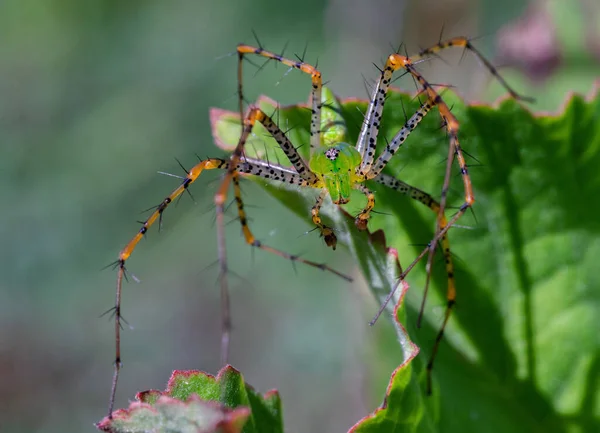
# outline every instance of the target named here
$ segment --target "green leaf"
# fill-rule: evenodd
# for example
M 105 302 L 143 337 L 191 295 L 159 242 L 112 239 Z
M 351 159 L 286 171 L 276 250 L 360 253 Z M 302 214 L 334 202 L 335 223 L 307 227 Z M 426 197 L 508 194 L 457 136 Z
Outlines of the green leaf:
M 431 431 L 431 425 L 426 425 L 430 422 L 424 416 L 425 412 L 423 398 L 418 382 L 413 372 L 412 361 L 419 352 L 418 348 L 410 339 L 402 323 L 405 319 L 405 315 L 401 307 L 408 288 L 407 284 L 403 281 L 400 291 L 399 298 L 394 309 L 393 316 L 399 341 L 404 350 L 404 358 L 402 363 L 392 374 L 386 393 L 383 404 L 371 414 L 362 419 L 350 429 L 350 433 L 391 432 Z
M 406 325 L 413 339 L 420 342 L 421 353 L 410 370 L 421 386 L 409 390 L 412 400 L 393 399 L 401 408 L 397 413 L 389 398 L 387 409 L 406 417 L 406 404 L 423 413 L 411 431 L 511 432 L 560 431 L 600 431 L 600 334 L 596 320 L 600 315 L 600 279 L 596 263 L 600 250 L 600 199 L 600 100 L 596 94 L 587 100 L 579 95 L 570 96 L 561 114 L 534 114 L 517 102 L 506 98 L 494 106 L 466 105 L 449 90 L 443 96 L 460 122 L 459 136 L 463 149 L 470 155 L 468 161 L 476 199 L 472 214 L 465 215 L 454 229 L 449 233 L 456 266 L 457 302 L 434 368 L 434 396 L 424 398 L 424 367 L 444 311 L 446 284 L 443 266 L 434 266 L 433 284 L 425 313 L 426 323 L 421 331 L 414 326 L 426 271 L 418 266 L 407 277 L 411 287 Z M 448 144 L 435 109 L 412 134 L 384 171 L 438 197 L 442 187 Z M 404 267 L 410 263 L 434 234 L 435 215 L 424 206 L 383 187 L 368 185 L 376 191 L 376 209 L 386 215 L 375 215 L 369 223 L 372 230 L 383 229 L 390 246 L 398 249 Z M 350 217 L 329 205 L 324 221 L 344 234 L 339 243 L 348 245 L 378 299 L 386 293 L 376 269 L 385 269 L 385 248 L 376 257 L 353 243 L 363 235 L 354 229 Z M 410 96 L 393 90 L 387 99 L 380 131 L 378 150 L 391 138 L 420 103 Z M 276 117 L 305 159 L 308 155 L 310 112 L 302 106 L 279 108 Z M 317 191 L 294 188 L 257 179 L 258 183 L 310 224 L 310 213 Z M 212 112 L 213 133 L 219 146 L 231 150 L 240 134 L 239 115 Z M 284 163 L 285 157 L 261 126 L 257 126 L 246 151 L 250 155 Z M 360 100 L 345 100 L 342 104 L 351 142 L 357 138 L 367 103 Z M 462 203 L 463 182 L 455 167 L 448 208 Z M 358 194 L 344 209 L 355 215 L 365 198 Z M 275 111 L 275 103 L 263 97 L 258 103 L 269 115 Z
M 100 430 L 112 432 L 140 431 L 175 432 L 197 431 L 208 432 L 235 432 L 252 433 L 259 432 L 274 433 L 283 432 L 281 402 L 278 393 L 274 390 L 262 395 L 245 383 L 242 374 L 230 366 L 226 366 L 221 369 L 216 377 L 201 371 L 194 370 L 186 371 L 174 371 L 165 391 L 150 390 L 138 393 L 135 401 L 128 410 L 118 410 L 113 413 L 113 419 L 104 418 L 97 426 Z
M 174 432 L 183 433 L 195 433 L 199 431 L 210 433 L 215 432 L 241 432 L 250 412 L 248 408 L 242 407 L 234 409 L 229 409 L 220 405 L 202 400 L 196 396 L 191 396 L 186 402 L 173 398 L 162 396 L 151 404 L 140 402 L 133 402 L 128 410 L 117 411 L 112 419 L 106 418 L 96 425 L 100 430 L 113 433 L 124 432 L 145 432 L 170 433 Z

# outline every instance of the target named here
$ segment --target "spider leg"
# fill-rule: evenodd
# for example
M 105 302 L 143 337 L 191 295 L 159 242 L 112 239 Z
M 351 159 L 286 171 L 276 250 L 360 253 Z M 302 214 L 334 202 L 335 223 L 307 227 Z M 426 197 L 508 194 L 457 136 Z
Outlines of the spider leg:
M 205 170 L 225 168 L 228 164 L 226 160 L 215 158 L 211 158 L 200 162 L 189 171 L 184 178 L 181 184 L 176 188 L 159 204 L 148 218 L 142 223 L 142 227 L 138 231 L 119 253 L 116 265 L 118 267 L 116 289 L 114 313 L 115 323 L 115 355 L 114 368 L 109 405 L 108 415 L 111 419 L 120 369 L 122 366 L 120 349 L 121 313 L 121 299 L 123 278 L 126 277 L 126 269 L 125 265 L 127 261 L 139 242 L 144 236 L 152 225 L 161 218 L 162 214 L 170 204 L 184 192 L 198 177 Z
M 473 53 L 477 58 L 509 93 L 514 98 L 526 102 L 534 102 L 534 98 L 522 95 L 516 92 L 506 81 L 500 74 L 490 61 L 485 58 L 480 51 L 473 46 L 470 39 L 465 37 L 455 37 L 440 42 L 429 48 L 421 50 L 418 54 L 411 57 L 411 61 L 415 62 L 428 56 L 434 55 L 445 49 L 453 47 L 460 47 Z
M 332 228 L 327 226 L 323 224 L 319 213 L 325 197 L 328 195 L 328 191 L 326 189 L 322 189 L 322 190 L 317 198 L 315 205 L 311 208 L 312 222 L 316 225 L 320 232 L 321 237 L 323 237 L 326 245 L 330 247 L 335 251 L 337 243 L 337 238 Z
M 426 368 L 427 372 L 427 393 L 431 395 L 432 385 L 431 377 L 434 361 L 448 320 L 455 304 L 456 292 L 454 273 L 454 268 L 447 231 L 450 226 L 443 214 L 440 225 L 442 234 L 436 242 L 440 242 L 444 258 L 447 277 L 448 280 L 446 298 L 447 298 L 446 310 L 443 322 L 438 333 Z M 400 180 L 388 175 L 381 174 L 373 180 L 392 189 L 393 189 L 423 204 L 429 208 L 439 216 L 440 204 L 434 200 L 432 196 Z M 428 286 L 426 286 L 426 291 L 424 292 L 418 318 L 418 326 L 420 327 L 424 309 Z M 432 271 L 430 267 L 427 271 L 428 279 Z M 380 310 L 379 314 L 384 310 Z
M 243 59 L 245 55 L 253 54 L 274 60 L 292 68 L 299 70 L 311 76 L 312 81 L 311 102 L 310 149 L 311 153 L 321 146 L 321 111 L 323 106 L 322 95 L 322 75 L 316 68 L 305 62 L 300 60 L 290 60 L 278 54 L 265 50 L 261 47 L 257 47 L 241 44 L 237 46 L 238 58 L 238 81 L 239 109 L 243 119 L 243 88 L 242 84 L 243 70 Z
M 261 110 L 261 117 L 260 121 L 270 134 L 278 143 L 299 176 L 303 179 L 307 180 L 309 184 L 315 184 L 318 180 L 317 176 L 311 171 L 306 163 L 300 155 L 297 150 L 285 134 L 273 120 Z

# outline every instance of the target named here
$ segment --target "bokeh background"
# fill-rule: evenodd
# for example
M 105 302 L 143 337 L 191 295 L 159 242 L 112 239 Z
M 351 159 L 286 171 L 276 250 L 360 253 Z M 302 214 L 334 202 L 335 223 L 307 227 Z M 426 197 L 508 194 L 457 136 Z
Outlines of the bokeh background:
M 308 45 L 306 60 L 318 63 L 330 87 L 341 96 L 366 96 L 363 77 L 377 77 L 373 62 L 378 63 L 402 41 L 411 52 L 436 42 L 443 27 L 445 36 L 482 36 L 475 44 L 497 64 L 514 66 L 505 75 L 516 88 L 538 98 L 536 109 L 557 110 L 569 91 L 589 92 L 598 73 L 600 15 L 595 1 L 398 0 L 348 0 L 285 2 L 269 0 L 144 2 L 55 0 L 6 0 L 0 3 L 0 174 L 1 213 L 0 308 L 0 430 L 15 432 L 93 431 L 93 423 L 105 415 L 112 371 L 114 340 L 112 321 L 98 317 L 113 304 L 115 273 L 102 267 L 112 262 L 145 217 L 142 211 L 159 202 L 179 181 L 156 172 L 181 173 L 175 157 L 189 168 L 200 157 L 223 155 L 212 143 L 208 120 L 208 107 L 236 108 L 236 57 L 229 55 L 239 42 L 254 43 L 253 29 L 266 48 L 301 54 Z M 292 265 L 245 246 L 235 222 L 227 226 L 234 326 L 231 361 L 258 390 L 280 389 L 284 403 L 284 415 L 288 431 L 343 431 L 379 404 L 394 360 L 366 361 L 376 336 L 390 331 L 383 320 L 374 331 L 365 324 L 376 308 L 346 251 L 327 251 L 316 233 L 304 234 L 311 228 L 289 213 L 249 181 L 244 189 L 254 230 L 262 241 L 321 260 L 358 277 L 352 285 L 313 270 Z M 219 305 L 212 198 L 218 176 L 210 173 L 192 189 L 194 201 L 186 197 L 166 213 L 162 232 L 152 231 L 127 264 L 141 282 L 126 284 L 122 310 L 132 329 L 123 333 L 123 368 L 116 405 L 123 408 L 138 390 L 164 387 L 172 369 L 199 368 L 215 374 L 219 366 Z M 503 92 L 469 55 L 459 64 L 460 50 L 423 65 L 422 72 L 434 82 L 452 83 L 468 99 L 490 101 Z M 256 75 L 253 66 L 246 67 L 246 94 L 250 100 L 264 93 L 285 104 L 307 100 L 310 84 L 304 75 L 270 64 Z M 414 91 L 411 79 L 396 84 Z

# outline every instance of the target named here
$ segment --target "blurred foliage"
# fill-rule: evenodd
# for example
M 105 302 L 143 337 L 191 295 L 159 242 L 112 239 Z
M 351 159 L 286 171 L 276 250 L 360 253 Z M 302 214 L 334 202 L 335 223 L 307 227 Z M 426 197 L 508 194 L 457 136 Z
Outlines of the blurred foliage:
M 0 283 L 0 414 L 3 429 L 14 431 L 83 431 L 106 410 L 114 345 L 111 324 L 97 317 L 113 303 L 115 274 L 101 268 L 115 259 L 119 249 L 139 227 L 140 211 L 156 204 L 178 181 L 155 174 L 157 170 L 177 172 L 175 157 L 188 167 L 200 156 L 222 156 L 211 141 L 208 119 L 209 106 L 235 109 L 235 57 L 224 57 L 238 43 L 251 41 L 253 28 L 266 47 L 279 51 L 289 40 L 288 53 L 302 53 L 308 41 L 308 61 L 316 61 L 333 89 L 345 96 L 364 96 L 361 72 L 372 78 L 376 72 L 371 66 L 389 51 L 388 44 L 412 38 L 415 44 L 426 45 L 436 41 L 443 22 L 448 36 L 491 34 L 519 13 L 493 0 L 480 1 L 478 8 L 466 1 L 452 2 L 452 14 L 442 2 L 425 12 L 412 12 L 426 1 L 394 2 L 395 12 L 376 6 L 352 17 L 354 1 L 310 1 L 281 3 L 273 0 L 146 2 L 51 0 L 6 0 L 0 3 L 0 193 L 3 202 Z M 232 361 L 258 389 L 278 388 L 291 411 L 284 413 L 289 430 L 342 430 L 380 403 L 381 392 L 401 354 L 388 351 L 365 365 L 360 355 L 395 345 L 393 330 L 383 322 L 371 330 L 364 325 L 376 307 L 359 282 L 351 287 L 307 269 L 298 269 L 298 275 L 276 258 L 251 253 L 230 224 L 228 254 L 239 278 L 232 277 L 234 330 Z M 192 190 L 196 204 L 186 199 L 166 215 L 162 233 L 152 232 L 132 258 L 130 268 L 143 282 L 125 286 L 123 313 L 134 329 L 123 336 L 123 372 L 116 404 L 123 406 L 136 389 L 161 388 L 173 367 L 217 371 L 219 336 L 217 273 L 211 265 L 216 258 L 210 199 L 215 186 L 209 175 L 206 182 Z M 347 254 L 325 250 L 316 235 L 302 236 L 310 228 L 249 182 L 244 188 L 255 232 L 261 239 L 346 270 L 352 267 Z M 258 73 L 247 70 L 247 97 L 252 100 L 263 92 L 285 104 L 306 100 L 310 86 L 305 77 L 269 65 Z M 560 87 L 553 82 L 527 84 L 514 74 L 506 75 L 510 82 L 541 99 L 536 108 L 555 110 L 568 89 L 590 90 L 594 59 L 586 56 L 584 62 L 571 62 Z M 452 60 L 423 64 L 423 74 L 443 73 L 442 82 L 451 82 L 483 99 L 481 80 L 469 79 L 481 69 L 466 60 L 459 69 Z M 557 25 L 570 22 L 560 39 L 581 35 L 577 15 L 558 14 Z M 583 50 L 577 41 L 564 47 L 565 58 Z M 493 36 L 480 41 L 487 55 L 493 54 Z M 482 208 L 494 200 L 476 189 Z M 420 279 L 414 279 L 412 293 L 418 298 Z M 414 90 L 414 84 L 406 79 L 396 84 Z M 438 161 L 431 161 L 428 169 L 438 172 Z M 485 16 L 498 18 L 491 29 Z M 364 397 L 354 395 L 359 386 L 366 390 Z M 420 31 L 411 36 L 406 22 Z M 471 152 L 479 159 L 485 146 Z M 405 242 L 423 244 L 425 237 Z

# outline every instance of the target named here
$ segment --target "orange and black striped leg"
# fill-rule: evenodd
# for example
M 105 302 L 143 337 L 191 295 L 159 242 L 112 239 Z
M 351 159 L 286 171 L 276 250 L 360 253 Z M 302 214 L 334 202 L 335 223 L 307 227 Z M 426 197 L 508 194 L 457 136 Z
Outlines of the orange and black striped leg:
M 458 139 L 459 123 L 439 94 L 435 90 L 415 68 L 411 59 L 395 53 L 389 56 L 375 90 L 386 95 L 393 72 L 399 69 L 404 69 L 414 77 L 419 83 L 428 97 L 437 107 L 449 138 L 449 152 L 439 206 L 438 216 L 435 236 L 429 247 L 428 268 L 430 268 L 440 236 L 442 230 L 447 231 L 447 226 L 444 230 L 441 225 L 445 219 L 445 210 L 450 181 L 452 173 L 452 166 L 455 156 L 458 162 L 463 182 L 465 200 L 459 211 L 448 224 L 452 225 L 463 215 L 466 210 L 474 204 L 475 199 L 472 186 L 467 167 Z M 380 118 L 380 112 L 385 101 L 385 97 L 379 99 L 379 103 L 376 110 Z M 426 290 L 429 283 L 429 276 L 426 282 Z M 419 260 L 423 257 L 419 256 Z
M 454 273 L 454 266 L 450 249 L 450 244 L 447 232 L 449 225 L 444 215 L 440 223 L 442 235 L 435 241 L 440 243 L 444 259 L 448 283 L 446 296 L 447 300 L 446 310 L 443 322 L 437 335 L 427 367 L 427 393 L 431 394 L 432 388 L 431 373 L 433 368 L 433 364 L 448 320 L 456 300 L 456 289 Z M 432 198 L 429 194 L 418 189 L 400 180 L 388 175 L 381 174 L 373 180 L 379 183 L 397 191 L 425 205 L 438 215 L 439 215 L 440 204 Z M 417 323 L 419 328 L 422 320 L 427 294 L 425 290 L 422 300 Z M 431 271 L 431 266 L 427 270 L 427 275 L 430 279 Z M 383 310 L 381 308 L 379 315 Z
M 314 67 L 300 60 L 292 60 L 285 58 L 278 54 L 262 49 L 264 48 L 241 44 L 237 46 L 238 58 L 238 81 L 239 109 L 243 119 L 243 88 L 242 84 L 243 70 L 243 56 L 252 54 L 274 60 L 292 68 L 299 70 L 311 76 L 312 84 L 311 99 L 312 103 L 311 114 L 310 139 L 311 153 L 321 146 L 321 112 L 323 104 L 321 96 L 322 92 L 322 77 L 320 72 Z
M 423 58 L 437 53 L 445 49 L 453 47 L 461 47 L 465 50 L 471 51 L 483 64 L 494 77 L 509 93 L 514 98 L 526 102 L 534 102 L 534 98 L 522 95 L 516 92 L 506 81 L 500 74 L 490 61 L 485 58 L 471 43 L 469 39 L 465 37 L 454 37 L 441 42 L 429 48 L 421 50 L 417 55 L 410 57 L 413 62 L 417 61 Z
M 117 260 L 115 264 L 118 268 L 117 277 L 116 292 L 114 312 L 115 324 L 115 336 L 116 348 L 114 372 L 110 398 L 109 403 L 109 412 L 108 416 L 112 418 L 112 413 L 119 373 L 121 367 L 120 342 L 121 316 L 121 302 L 122 286 L 123 280 L 126 276 L 126 262 L 133 252 L 139 242 L 155 222 L 160 220 L 163 213 L 171 203 L 181 195 L 200 175 L 205 170 L 228 168 L 228 161 L 216 158 L 212 158 L 200 162 L 188 172 L 180 185 L 176 188 L 159 204 L 148 218 L 143 222 L 142 226 L 139 230 L 120 252 Z
M 374 193 L 362 184 L 354 184 L 352 188 L 361 192 L 365 195 L 367 199 L 367 203 L 363 210 L 356 216 L 355 221 L 355 225 L 359 230 L 363 231 L 367 229 L 368 222 L 370 218 L 370 214 L 375 205 L 375 198 Z
M 337 241 L 337 237 L 334 232 L 332 228 L 327 226 L 323 224 L 319 213 L 325 197 L 328 195 L 328 191 L 325 189 L 323 189 L 318 196 L 315 205 L 311 208 L 312 222 L 316 225 L 320 232 L 320 235 L 324 240 L 327 246 L 332 248 L 334 250 L 336 249 Z

